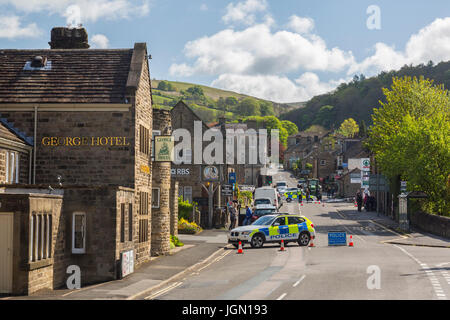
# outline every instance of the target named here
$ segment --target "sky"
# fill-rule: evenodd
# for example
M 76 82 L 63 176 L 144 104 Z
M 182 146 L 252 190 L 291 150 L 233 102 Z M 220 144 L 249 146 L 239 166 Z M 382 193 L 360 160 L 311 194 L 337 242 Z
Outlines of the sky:
M 324 0 L 318 1 L 298 0 L 73 0 L 0 0 L 0 48 L 49 48 L 51 27 L 83 25 L 88 30 L 91 48 L 132 48 L 136 42 L 146 42 L 151 55 L 150 66 L 151 78 L 195 83 L 233 91 L 277 102 L 300 102 L 333 90 L 341 83 L 349 81 L 356 75 L 374 76 L 381 72 L 400 68 L 404 65 L 450 60 L 450 4 L 448 0 L 411 1 L 401 0 Z

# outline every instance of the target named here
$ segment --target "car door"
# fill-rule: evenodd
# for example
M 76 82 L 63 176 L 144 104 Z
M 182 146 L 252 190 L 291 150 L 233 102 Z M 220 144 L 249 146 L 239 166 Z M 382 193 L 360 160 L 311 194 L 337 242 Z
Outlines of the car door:
M 285 234 L 287 234 L 286 229 L 288 229 L 288 227 L 286 223 L 286 218 L 284 215 L 283 217 L 279 217 L 275 219 L 271 226 L 269 228 L 269 240 L 272 241 L 278 241 L 282 239 L 285 239 Z
M 289 234 L 291 239 L 298 239 L 300 232 L 304 230 L 305 224 L 305 219 L 302 218 L 297 216 L 289 216 L 288 218 L 287 216 L 288 222 Z

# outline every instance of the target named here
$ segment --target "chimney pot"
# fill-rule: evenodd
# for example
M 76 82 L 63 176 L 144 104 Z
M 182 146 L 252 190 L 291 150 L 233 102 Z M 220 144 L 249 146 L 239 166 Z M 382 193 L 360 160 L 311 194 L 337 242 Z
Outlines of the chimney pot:
M 88 43 L 88 36 L 87 32 L 85 28 L 76 28 L 60 27 L 56 27 L 51 30 L 51 40 L 49 43 L 51 49 L 86 49 L 90 47 Z

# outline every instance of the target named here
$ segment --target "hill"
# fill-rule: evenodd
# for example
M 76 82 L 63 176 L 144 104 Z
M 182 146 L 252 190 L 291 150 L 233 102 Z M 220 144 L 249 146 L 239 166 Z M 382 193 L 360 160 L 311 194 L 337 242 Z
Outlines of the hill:
M 380 106 L 379 101 L 386 101 L 381 88 L 390 88 L 393 77 L 403 77 L 405 76 L 430 78 L 434 80 L 435 84 L 443 84 L 445 88 L 450 88 L 450 62 L 441 62 L 435 66 L 431 61 L 427 65 L 421 64 L 416 66 L 406 65 L 398 71 L 382 72 L 378 75 L 370 78 L 366 78 L 362 75 L 354 77 L 353 81 L 346 83 L 342 83 L 337 89 L 332 92 L 314 97 L 306 103 L 304 107 L 295 109 L 281 115 L 280 118 L 289 120 L 293 122 L 298 126 L 299 130 L 304 130 L 313 125 L 321 125 L 327 128 L 338 128 L 341 123 L 346 119 L 350 117 L 354 119 L 360 124 L 364 121 L 369 126 L 372 122 L 371 115 L 374 109 Z
M 224 116 L 230 120 L 234 120 L 248 116 L 259 115 L 263 116 L 268 115 L 274 115 L 278 117 L 282 114 L 286 113 L 302 106 L 302 103 L 285 104 L 275 103 L 271 101 L 265 100 L 234 92 L 191 83 L 152 79 L 152 90 L 153 106 L 156 108 L 162 108 L 169 109 L 175 105 L 181 99 L 187 104 L 206 122 L 216 122 L 220 116 Z

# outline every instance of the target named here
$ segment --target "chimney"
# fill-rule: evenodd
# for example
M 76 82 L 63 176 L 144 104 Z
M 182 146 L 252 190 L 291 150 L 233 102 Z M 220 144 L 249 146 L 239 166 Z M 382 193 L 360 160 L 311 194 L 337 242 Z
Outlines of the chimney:
M 86 49 L 90 47 L 88 43 L 88 35 L 86 29 L 82 27 L 78 28 L 56 27 L 51 30 L 51 40 L 49 43 L 51 49 Z

